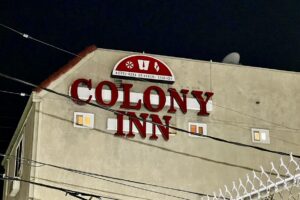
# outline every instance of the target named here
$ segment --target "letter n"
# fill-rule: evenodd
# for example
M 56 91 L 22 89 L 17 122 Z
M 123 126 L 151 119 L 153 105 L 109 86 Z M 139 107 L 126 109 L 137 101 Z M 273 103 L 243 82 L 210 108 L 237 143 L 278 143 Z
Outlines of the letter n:
M 152 114 L 150 116 L 152 120 L 152 132 L 153 132 L 150 138 L 152 140 L 157 140 L 158 138 L 156 134 L 156 127 L 158 127 L 161 133 L 163 138 L 167 141 L 169 138 L 169 122 L 171 118 L 171 116 L 163 116 L 163 118 L 165 121 L 165 125 L 163 125 L 161 120 L 160 119 L 158 115 Z
M 132 137 L 136 136 L 135 135 L 133 132 L 133 124 L 135 125 L 138 130 L 138 131 L 140 135 L 143 139 L 146 137 L 146 119 L 148 116 L 149 115 L 145 113 L 141 113 L 140 116 L 140 117 L 142 120 L 139 119 L 134 112 L 127 112 L 127 114 L 129 117 L 129 131 L 127 135 L 127 137 L 133 138 Z

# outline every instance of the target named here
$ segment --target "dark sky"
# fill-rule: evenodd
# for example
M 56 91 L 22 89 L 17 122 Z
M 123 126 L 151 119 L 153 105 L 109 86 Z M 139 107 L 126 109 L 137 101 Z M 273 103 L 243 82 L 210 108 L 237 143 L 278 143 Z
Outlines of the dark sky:
M 221 61 L 226 54 L 235 51 L 240 53 L 242 65 L 248 65 L 300 72 L 300 1 L 250 1 L 230 0 L 224 1 L 180 0 L 139 0 L 135 1 L 123 0 L 43 0 L 37 1 L 29 0 L 25 1 L 1 0 L 0 5 L 0 23 L 72 52 L 77 53 L 92 44 L 104 48 L 142 52 L 206 60 Z M 38 84 L 74 57 L 31 40 L 25 39 L 19 35 L 0 26 L 0 72 L 8 74 Z M 28 97 L 0 93 L 1 100 L 0 109 L 0 152 L 4 153 L 13 134 Z M 0 78 L 0 90 L 31 93 L 32 88 Z

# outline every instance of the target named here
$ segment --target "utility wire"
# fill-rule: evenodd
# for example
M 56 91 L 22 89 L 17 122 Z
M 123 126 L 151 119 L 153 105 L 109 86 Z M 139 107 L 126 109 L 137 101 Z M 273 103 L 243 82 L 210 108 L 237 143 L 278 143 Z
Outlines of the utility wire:
M 231 144 L 241 146 L 252 148 L 259 150 L 277 154 L 282 155 L 288 156 L 290 154 L 283 152 L 270 150 L 263 148 L 245 144 L 229 141 L 223 139 L 210 136 L 204 136 L 202 137 L 207 137 L 214 140 Z M 25 38 L 28 38 L 54 48 L 63 52 L 68 53 L 77 57 L 82 58 L 76 54 L 71 52 L 42 41 L 34 38 L 30 36 L 29 35 L 18 31 L 10 27 L 0 24 L 1 26 L 5 28 L 21 35 Z M 291 128 L 278 123 L 277 123 L 263 119 L 247 114 L 241 112 L 233 109 L 218 105 L 214 104 L 215 106 L 223 108 L 240 114 L 249 117 L 259 120 L 260 120 L 279 126 L 294 130 L 298 130 L 300 129 Z M 189 133 L 188 131 L 175 127 L 158 124 L 155 125 L 158 125 L 168 127 L 178 131 Z M 112 109 L 107 108 L 107 107 L 100 106 L 96 106 L 115 113 L 119 113 L 118 112 Z M 49 89 L 45 88 L 38 87 L 37 85 L 31 84 L 31 86 L 40 88 L 50 92 Z M 141 120 L 146 121 L 155 124 L 153 122 L 141 119 L 138 120 Z M 56 91 L 52 91 L 53 94 Z M 299 157 L 296 154 L 295 157 Z M 67 95 L 62 94 L 62 95 L 67 96 Z M 87 103 L 91 105 L 93 104 L 89 103 Z M 68 98 L 70 98 L 69 95 Z M 128 116 L 131 117 L 133 116 Z
M 213 197 L 212 195 L 208 195 L 203 193 L 188 191 L 186 190 L 169 187 L 163 186 L 137 181 L 126 179 L 115 177 L 105 175 L 78 170 L 60 166 L 43 162 L 33 160 L 25 158 L 22 158 L 18 160 L 23 160 L 23 161 L 32 163 L 35 168 L 36 163 L 37 164 L 41 166 L 47 166 L 71 172 L 95 178 L 106 181 L 111 181 L 105 178 L 107 178 L 115 180 L 128 182 L 136 184 L 144 185 L 153 187 L 167 189 L 179 192 L 182 192 L 196 195 L 203 196 L 209 196 Z M 10 158 L 19 159 L 15 156 L 13 155 L 9 155 L 0 153 L 1 158 L 2 157 L 6 157 Z M 122 184 L 124 183 L 116 182 L 112 182 L 118 184 Z M 127 185 L 126 183 L 126 186 L 132 187 L 132 185 Z M 135 188 L 138 189 L 146 189 L 144 188 Z M 103 178 L 98 178 L 101 177 Z M 149 191 L 152 192 L 154 191 Z
M 14 129 L 14 127 L 6 126 L 0 126 L 0 129 Z
M 254 119 L 263 121 L 277 126 L 282 127 L 293 130 L 300 130 L 300 129 L 296 128 L 292 128 L 278 123 L 271 121 L 260 118 L 249 114 L 244 113 L 240 111 L 238 111 L 234 109 L 219 105 L 218 105 L 214 103 L 212 104 L 214 105 L 221 108 L 228 110 L 232 112 L 238 113 L 238 114 L 246 116 L 250 118 L 253 118 Z
M 162 195 L 179 199 L 187 200 L 191 200 L 191 199 L 178 196 L 161 192 L 144 188 L 136 186 L 130 185 L 123 183 L 115 181 L 110 180 L 105 178 L 96 177 L 92 175 L 88 175 L 93 173 L 81 172 L 83 171 L 81 171 L 68 168 L 62 167 L 57 166 L 40 162 L 36 161 L 31 161 L 28 159 L 27 159 L 22 158 L 17 160 L 23 160 L 28 161 L 39 164 L 45 165 L 56 168 L 61 169 L 75 173 L 87 176 L 92 177 L 109 182 L 125 186 L 130 187 L 132 188 L 141 190 L 158 194 Z M 0 154 L 2 157 L 6 155 L 4 154 Z M 125 178 L 124 181 L 126 181 Z M 204 195 L 205 194 L 201 195 L 204 196 Z
M 21 93 L 8 91 L 4 90 L 0 90 L 1 93 L 10 94 L 22 96 L 31 96 L 27 94 L 22 92 Z
M 254 146 L 236 142 L 230 141 L 223 139 L 210 136 L 203 136 L 217 141 L 245 147 L 254 148 L 254 149 L 277 154 L 282 155 L 289 156 L 289 154 L 284 152 L 276 151 Z M 51 47 L 64 52 L 80 58 L 83 58 L 78 55 L 69 51 L 63 49 L 48 43 L 42 41 L 30 36 L 27 34 L 18 31 L 3 24 L 0 24 L 0 26 L 12 31 L 21 35 L 25 38 L 34 40 L 35 41 Z M 291 128 L 278 123 L 259 118 L 233 109 L 218 105 L 214 104 L 215 106 L 223 108 L 240 114 L 249 117 L 276 125 L 282 127 L 294 130 L 300 130 L 300 129 Z M 52 93 L 70 98 L 68 95 L 62 94 L 46 88 L 42 88 L 38 86 L 25 81 L 22 81 L 24 83 L 28 85 L 28 84 L 34 87 L 37 87 Z M 191 133 L 190 132 L 176 127 L 159 124 L 155 125 L 163 126 L 179 131 L 187 133 Z M 96 106 L 115 113 L 118 113 L 115 110 L 100 106 Z M 146 121 L 155 124 L 153 122 L 145 120 L 141 118 L 137 118 L 140 120 Z M 298 155 L 294 155 L 295 157 L 300 158 L 300 156 Z M 87 104 L 95 106 L 94 104 L 89 103 Z M 4 73 L 0 75 L 3 77 Z M 22 80 L 18 79 L 20 80 L 18 82 Z M 131 117 L 133 116 L 128 116 Z
M 232 144 L 240 146 L 252 148 L 263 151 L 277 154 L 282 155 L 289 156 L 290 154 L 283 152 L 270 150 L 260 147 L 258 147 L 241 143 L 230 141 L 228 141 L 224 139 L 218 138 L 211 136 L 204 135 L 203 137 L 205 137 L 218 141 Z M 6 78 L 28 85 L 39 88 L 58 95 L 61 96 L 74 100 L 74 98 L 68 95 L 63 94 L 52 90 L 47 88 L 43 88 L 41 87 L 26 81 L 19 79 L 0 73 L 0 76 Z M 91 103 L 87 103 L 87 104 L 103 109 L 116 113 L 120 113 L 118 111 L 105 107 L 95 104 Z M 171 128 L 172 129 L 183 132 L 192 134 L 192 133 L 186 130 L 171 126 L 158 124 L 159 125 Z M 294 155 L 294 157 L 300 158 L 300 156 L 298 155 Z M 137 119 L 146 121 L 144 119 L 140 118 L 137 117 Z M 134 186 L 132 187 L 135 187 L 137 189 L 144 189 Z M 157 192 L 155 191 L 149 190 L 149 191 L 153 192 Z M 153 123 L 152 121 L 148 121 L 148 122 Z M 128 115 L 127 115 L 129 117 L 133 117 Z M 107 180 L 108 181 L 112 182 L 113 181 Z M 123 185 L 127 185 L 128 186 L 129 185 L 125 184 Z M 94 175 L 89 175 L 92 176 Z M 114 182 L 117 183 L 119 182 Z M 123 183 L 118 183 L 121 184 Z
M 76 54 L 71 52 L 58 47 L 49 43 L 42 41 L 31 36 L 25 33 L 23 33 L 1 23 L 0 22 L 0 26 L 1 26 L 20 35 L 27 39 L 30 39 L 39 43 L 41 43 L 45 45 L 53 48 L 58 50 L 69 54 L 74 56 L 82 58 Z
M 0 118 L 5 119 L 19 119 L 16 117 L 9 116 L 3 115 L 1 116 L 0 117 Z
M 290 156 L 290 154 L 284 152 L 266 149 L 266 148 L 255 146 L 237 142 L 231 141 L 224 139 L 212 136 L 207 135 L 203 135 L 202 137 L 209 138 L 213 140 L 225 143 L 243 147 L 246 147 L 266 152 L 277 154 L 279 155 Z M 128 116 L 130 118 L 134 118 L 139 120 L 148 122 L 158 126 L 162 126 L 181 132 L 185 133 L 194 134 L 193 133 L 184 129 L 169 125 L 155 123 L 149 120 L 145 120 L 145 119 L 139 117 L 135 117 L 131 116 L 126 113 L 125 114 L 111 108 L 110 108 L 93 103 L 89 102 L 88 103 L 84 102 L 85 103 L 94 107 L 100 108 L 114 113 L 116 114 L 120 114 Z M 32 83 L 24 80 L 13 77 L 3 73 L 0 73 L 0 77 L 1 77 L 21 83 L 27 85 L 44 90 L 62 97 L 70 99 L 76 101 L 81 101 L 80 99 L 76 99 L 68 95 L 61 93 L 58 92 L 51 89 L 45 88 Z M 300 155 L 295 155 L 293 156 L 300 159 Z
M 292 142 L 291 142 L 287 140 L 282 139 L 280 136 L 272 134 L 273 135 L 270 135 L 271 138 L 275 138 L 276 140 L 283 141 L 283 142 L 297 146 L 300 146 L 300 144 Z M 247 126 L 242 126 L 236 125 L 239 123 L 220 123 L 226 125 L 226 126 L 230 126 L 235 127 L 246 130 L 250 130 L 248 129 L 254 127 L 252 126 L 253 127 Z M 221 124 L 218 122 L 206 122 L 204 123 L 213 124 Z M 280 130 L 282 132 L 298 133 L 297 134 L 300 132 L 293 132 L 284 130 Z M 277 129 L 267 128 L 270 130 L 274 130 L 276 132 Z
M 162 195 L 179 199 L 187 200 L 191 200 L 191 199 L 178 196 L 161 192 L 153 190 L 140 187 L 126 184 L 124 183 L 119 182 L 110 180 L 109 179 L 97 177 L 97 180 L 98 179 L 102 180 L 116 184 L 117 184 L 141 190 L 158 194 Z M 96 178 L 92 175 L 90 175 L 86 172 L 78 171 L 79 170 L 69 169 L 64 167 L 60 167 L 52 165 L 47 165 L 49 166 L 54 167 L 60 169 L 61 169 L 75 173 L 87 176 Z M 35 163 L 41 164 L 41 162 L 37 162 Z M 44 164 L 46 165 L 48 164 Z M 204 196 L 203 194 L 202 196 Z
M 22 35 L 24 38 L 33 40 L 44 45 L 51 47 L 55 49 L 66 53 L 77 57 L 80 58 L 84 58 L 72 52 L 56 46 L 51 44 L 35 38 L 25 33 L 20 32 L 15 29 L 1 23 L 0 22 L 0 26 L 1 26 L 20 35 Z M 213 103 L 213 105 L 230 111 L 233 112 L 249 117 L 254 119 L 263 121 L 271 124 L 289 129 L 294 130 L 300 130 L 299 128 L 292 128 L 275 122 L 260 118 L 257 117 L 249 114 L 244 113 L 240 111 L 230 108 Z M 145 82 L 149 82 L 148 80 L 137 78 L 134 79 L 140 80 Z M 96 62 L 95 60 L 94 62 Z
M 219 122 L 217 123 L 229 124 L 233 124 L 244 125 L 244 127 L 251 128 L 259 126 L 261 127 L 265 126 L 269 127 L 268 129 L 277 131 L 281 131 L 282 133 L 282 131 L 292 133 L 299 133 L 299 131 L 294 131 L 299 129 L 283 128 L 285 127 L 280 128 L 280 126 L 274 127 L 276 128 L 271 128 L 268 126 L 264 124 L 250 124 L 246 122 L 238 121 L 236 121 L 224 120 L 211 117 L 213 118 L 209 119 L 215 123 Z
M 58 190 L 75 197 L 74 194 L 78 198 L 79 195 L 92 197 L 97 198 L 104 198 L 114 200 L 122 200 L 118 198 L 108 197 L 110 196 L 96 195 L 92 194 L 78 191 L 68 189 L 60 187 L 50 185 L 41 183 L 35 182 L 28 180 L 18 178 L 14 177 L 7 176 L 4 174 L 1 175 L 0 180 L 4 180 L 17 181 L 23 182 L 31 184 L 36 185 L 47 188 L 55 190 Z M 85 198 L 80 198 L 83 199 Z
M 272 130 L 275 132 L 282 132 L 294 134 L 299 134 L 300 132 L 300 131 L 297 131 L 284 128 L 273 128 L 267 125 L 259 124 L 250 124 L 242 122 L 236 121 L 229 121 L 225 120 L 215 119 L 212 117 L 207 120 L 203 121 L 203 123 L 214 124 L 223 124 L 225 125 L 239 127 L 248 130 L 255 127 L 264 127 L 265 129 Z M 182 116 L 176 116 L 177 119 L 183 119 L 186 117 Z
M 79 100 L 74 98 L 68 95 L 63 94 L 50 89 L 41 87 L 32 83 L 19 79 L 13 77 L 0 73 L 0 76 L 5 78 L 19 82 L 33 87 L 42 89 L 60 96 L 74 100 Z M 167 194 L 160 192 L 143 188 L 138 187 L 136 186 L 132 186 L 122 183 L 121 183 L 115 181 L 107 180 L 105 181 L 113 182 L 119 184 L 124 185 L 138 189 L 140 189 L 146 191 L 151 192 L 168 196 L 180 199 L 189 200 L 189 199 L 173 195 Z M 87 103 L 90 105 L 107 110 L 112 112 L 121 114 L 121 113 L 117 111 L 106 107 L 91 103 Z M 159 125 L 158 123 L 157 125 Z M 103 177 L 102 179 L 104 179 Z
M 136 189 L 142 190 L 148 192 L 150 192 L 162 195 L 179 199 L 187 200 L 191 200 L 191 199 L 178 196 L 157 191 L 156 190 L 148 189 L 141 187 L 130 185 L 123 183 L 115 181 L 110 180 L 105 178 L 98 177 L 94 175 L 91 175 L 90 173 L 78 171 L 79 170 L 67 170 L 68 171 L 79 174 L 84 175 L 90 177 L 91 177 L 102 180 L 116 184 L 117 184 L 129 187 Z M 116 179 L 118 178 L 113 178 Z M 63 169 L 65 170 L 67 169 Z

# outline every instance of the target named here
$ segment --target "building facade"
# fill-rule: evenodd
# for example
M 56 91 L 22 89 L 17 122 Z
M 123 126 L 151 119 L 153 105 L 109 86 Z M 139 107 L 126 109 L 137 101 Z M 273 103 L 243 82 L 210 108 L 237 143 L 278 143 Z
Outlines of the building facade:
M 56 189 L 39 186 L 33 183 L 38 183 L 116 199 L 201 199 L 202 194 L 211 194 L 219 188 L 266 164 L 278 159 L 279 155 L 215 140 L 217 138 L 281 152 L 300 154 L 300 127 L 300 77 L 299 73 L 274 70 L 245 66 L 129 52 L 101 49 L 91 46 L 41 84 L 42 88 L 51 89 L 47 91 L 37 88 L 31 95 L 2 163 L 6 172 L 6 176 L 33 182 L 31 183 L 14 180 L 5 181 L 3 195 L 3 200 L 22 200 L 26 199 L 47 200 L 76 199 L 76 197 Z

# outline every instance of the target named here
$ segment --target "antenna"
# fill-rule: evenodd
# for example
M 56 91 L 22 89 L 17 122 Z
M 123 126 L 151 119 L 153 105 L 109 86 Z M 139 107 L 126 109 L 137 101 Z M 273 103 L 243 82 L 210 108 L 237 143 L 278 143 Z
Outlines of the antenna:
M 240 58 L 240 57 L 239 53 L 235 52 L 233 52 L 229 54 L 224 57 L 222 62 L 224 63 L 231 64 L 239 64 Z

